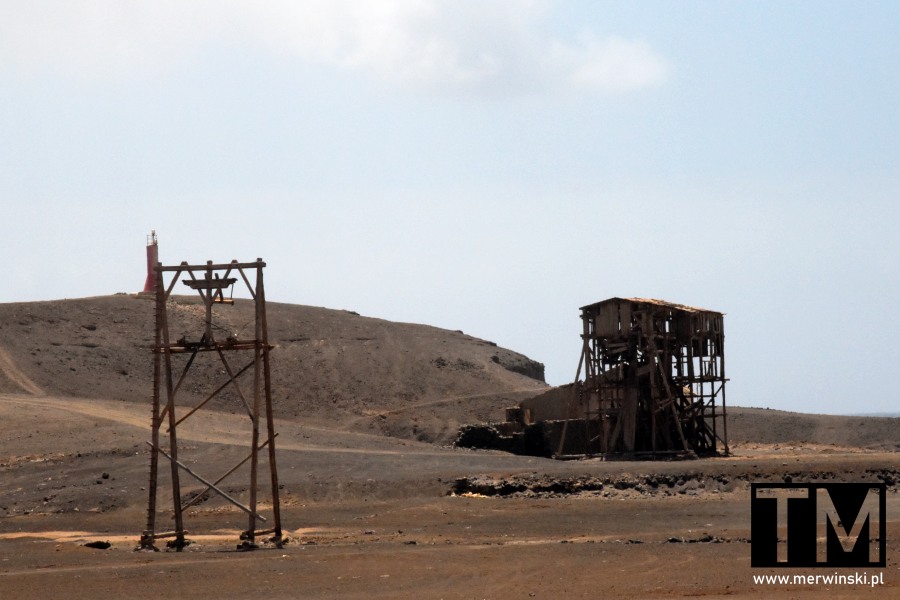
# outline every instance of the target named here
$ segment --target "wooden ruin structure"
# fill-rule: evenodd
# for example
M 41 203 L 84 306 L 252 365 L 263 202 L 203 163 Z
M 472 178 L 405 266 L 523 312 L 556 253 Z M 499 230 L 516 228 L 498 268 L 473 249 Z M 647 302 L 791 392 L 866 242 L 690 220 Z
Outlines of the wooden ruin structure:
M 152 348 L 154 361 L 150 456 L 149 492 L 146 527 L 141 536 L 139 549 L 155 549 L 156 540 L 167 539 L 167 546 L 179 550 L 188 544 L 184 522 L 185 510 L 210 494 L 217 494 L 247 514 L 248 526 L 242 534 L 238 549 L 254 549 L 259 536 L 270 535 L 273 542 L 280 547 L 282 536 L 272 403 L 268 336 L 262 258 L 254 262 L 194 265 L 183 262 L 177 266 L 155 265 L 155 304 L 155 340 Z M 218 476 L 200 475 L 201 466 L 188 467 L 179 455 L 178 427 L 227 388 L 233 389 L 249 419 L 246 432 L 234 432 L 236 444 L 241 434 L 246 435 L 249 454 L 235 466 Z M 254 304 L 254 336 L 241 339 L 232 333 L 218 340 L 213 323 L 214 308 L 234 302 L 227 292 L 240 280 L 245 284 Z M 169 312 L 170 296 L 179 281 L 199 294 L 205 311 L 205 327 L 201 330 L 174 339 Z M 205 399 L 193 406 L 184 406 L 179 393 L 193 367 L 204 358 L 220 362 L 227 379 L 209 392 Z M 161 493 L 160 456 L 169 464 L 173 527 L 165 531 L 157 531 L 158 497 Z M 259 512 L 259 464 L 262 451 L 267 456 L 271 497 L 271 522 Z M 221 488 L 222 481 L 242 468 L 249 461 L 249 482 L 242 484 L 249 495 L 249 502 L 243 503 Z M 202 485 L 204 489 L 185 501 L 182 495 L 181 473 L 185 473 Z M 244 358 L 240 365 L 233 365 L 226 356 Z M 268 528 L 258 529 L 259 522 L 267 522 Z
M 575 454 L 632 457 L 664 457 L 668 455 L 711 455 L 729 452 L 726 421 L 723 313 L 654 299 L 616 297 L 582 307 L 582 351 L 575 383 L 569 389 L 566 416 L 556 455 Z M 576 427 L 579 411 L 583 432 L 571 432 Z

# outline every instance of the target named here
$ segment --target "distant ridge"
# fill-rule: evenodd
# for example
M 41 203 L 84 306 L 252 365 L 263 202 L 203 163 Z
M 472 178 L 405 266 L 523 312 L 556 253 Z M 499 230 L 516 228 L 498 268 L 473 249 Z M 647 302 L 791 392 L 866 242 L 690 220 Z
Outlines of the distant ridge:
M 847 416 L 875 417 L 900 418 L 900 412 L 882 412 L 880 413 L 854 413 Z
M 893 451 L 900 451 L 900 423 L 893 417 L 869 415 L 845 416 L 800 413 L 761 408 L 728 407 L 728 436 L 731 443 L 811 444 Z

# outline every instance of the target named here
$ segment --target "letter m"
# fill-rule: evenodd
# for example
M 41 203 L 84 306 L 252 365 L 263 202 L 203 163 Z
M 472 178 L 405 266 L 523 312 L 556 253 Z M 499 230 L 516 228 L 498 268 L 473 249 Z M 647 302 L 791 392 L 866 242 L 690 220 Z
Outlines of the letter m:
M 868 548 L 868 562 L 856 566 L 869 566 L 880 562 L 883 558 L 880 551 L 883 547 L 884 541 L 881 537 L 882 503 L 884 490 L 878 487 L 869 487 L 857 514 L 852 521 L 841 520 L 828 489 L 821 487 L 816 490 L 816 524 L 820 532 L 817 537 L 817 562 L 834 564 L 836 557 L 828 557 L 828 548 L 829 528 L 833 531 L 844 553 L 853 553 L 864 526 L 868 522 L 868 539 L 864 542 Z M 840 488 L 835 488 L 833 493 L 837 494 Z M 854 484 L 844 484 L 850 486 Z

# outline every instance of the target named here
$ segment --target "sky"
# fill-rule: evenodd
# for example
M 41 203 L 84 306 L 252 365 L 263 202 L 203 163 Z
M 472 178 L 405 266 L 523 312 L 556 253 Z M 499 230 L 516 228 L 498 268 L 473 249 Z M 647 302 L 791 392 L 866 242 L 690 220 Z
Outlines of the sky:
M 267 300 L 351 310 L 368 316 L 464 331 L 542 361 L 552 385 L 573 381 L 581 349 L 579 307 L 614 296 L 658 298 L 725 312 L 727 404 L 837 414 L 898 411 L 900 340 L 900 3 L 892 2 L 413 0 L 350 1 L 138 0 L 1 1 L 0 16 L 0 237 L 4 251 L 0 302 L 38 301 L 140 291 L 145 278 L 145 236 L 156 229 L 162 263 L 266 259 Z

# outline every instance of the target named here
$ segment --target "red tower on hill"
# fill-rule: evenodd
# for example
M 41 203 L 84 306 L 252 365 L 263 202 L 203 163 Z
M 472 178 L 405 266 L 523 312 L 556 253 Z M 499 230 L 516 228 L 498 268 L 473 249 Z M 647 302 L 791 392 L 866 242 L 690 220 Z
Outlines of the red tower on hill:
M 158 263 L 158 244 L 155 230 L 152 230 L 150 235 L 147 238 L 146 256 L 147 258 L 147 273 L 143 293 L 155 293 L 157 280 L 156 275 L 156 266 Z

